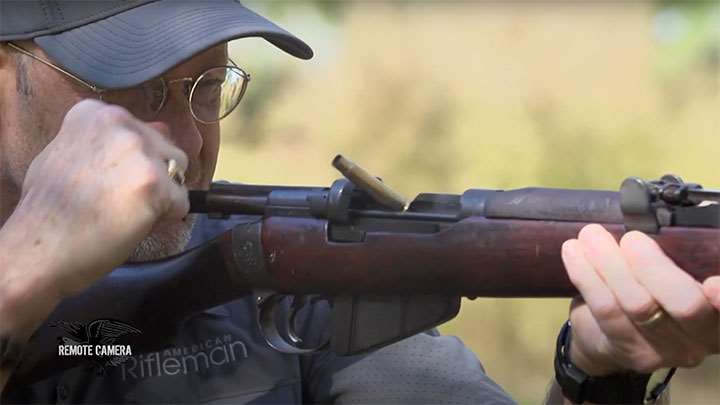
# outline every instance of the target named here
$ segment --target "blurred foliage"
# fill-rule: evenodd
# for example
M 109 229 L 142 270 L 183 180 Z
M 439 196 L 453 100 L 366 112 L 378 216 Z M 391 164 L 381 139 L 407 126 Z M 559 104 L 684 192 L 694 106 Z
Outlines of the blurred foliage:
M 351 4 L 351 1 L 344 0 L 302 0 L 307 6 L 315 8 L 321 12 L 323 16 L 329 19 L 334 20 L 338 19 L 343 11 Z M 298 3 L 297 0 L 293 1 L 287 0 L 273 0 L 269 1 L 265 0 L 268 14 L 273 14 L 277 16 L 281 16 L 286 13 L 291 13 L 296 8 Z
M 408 196 L 424 191 L 459 192 L 471 187 L 508 188 L 532 185 L 616 189 L 623 178 L 632 175 L 653 179 L 669 171 L 708 186 L 720 187 L 718 160 L 720 148 L 720 106 L 718 60 L 718 2 L 451 2 L 429 1 L 393 2 L 248 2 L 309 42 L 317 55 L 308 63 L 290 58 L 259 40 L 242 40 L 232 43 L 233 57 L 254 75 L 241 109 L 224 123 L 224 139 L 216 177 L 249 183 L 326 185 L 339 175 L 329 167 L 333 156 L 341 151 Z M 459 336 L 478 354 L 489 373 L 521 403 L 540 403 L 552 374 L 553 345 L 558 328 L 567 315 L 568 300 L 503 300 L 482 298 L 464 303 L 460 317 L 442 330 Z M 716 356 L 697 369 L 679 371 L 673 386 L 674 403 L 710 404 L 720 398 L 720 362 Z

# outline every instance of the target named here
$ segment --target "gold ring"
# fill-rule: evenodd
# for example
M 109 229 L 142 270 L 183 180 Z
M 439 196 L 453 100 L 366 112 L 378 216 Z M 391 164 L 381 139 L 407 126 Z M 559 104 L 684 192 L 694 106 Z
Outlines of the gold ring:
M 180 170 L 178 162 L 174 159 L 167 159 L 167 170 L 168 174 L 172 181 L 176 182 L 179 185 L 184 185 L 185 179 L 184 173 Z
M 665 311 L 659 308 L 656 312 L 651 315 L 648 319 L 641 321 L 636 322 L 637 325 L 643 327 L 649 327 L 657 323 L 664 317 L 665 313 Z

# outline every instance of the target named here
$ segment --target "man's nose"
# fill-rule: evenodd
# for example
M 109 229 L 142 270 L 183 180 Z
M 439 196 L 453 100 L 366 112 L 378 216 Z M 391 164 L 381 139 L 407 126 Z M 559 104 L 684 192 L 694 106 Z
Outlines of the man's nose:
M 157 131 L 161 133 L 166 137 L 169 139 L 171 135 L 170 127 L 165 123 L 160 121 L 153 121 L 146 124 L 148 125 Z
M 151 122 L 150 124 L 164 134 L 170 140 L 187 154 L 191 162 L 198 158 L 202 149 L 204 142 L 202 134 L 198 127 L 197 123 L 190 112 L 188 101 L 181 92 L 170 92 L 169 98 L 157 121 Z

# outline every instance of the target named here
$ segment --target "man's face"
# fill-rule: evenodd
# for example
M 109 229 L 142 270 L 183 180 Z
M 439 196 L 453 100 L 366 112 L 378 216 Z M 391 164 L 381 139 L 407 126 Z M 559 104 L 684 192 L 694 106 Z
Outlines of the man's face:
M 75 104 L 85 98 L 98 98 L 92 91 L 60 73 L 41 63 L 3 47 L 0 63 L 0 75 L 4 84 L 0 88 L 0 171 L 0 226 L 6 220 L 19 200 L 24 177 L 32 160 L 52 140 L 59 130 L 66 112 Z M 148 124 L 164 133 L 170 140 L 187 154 L 189 163 L 186 173 L 186 185 L 189 190 L 208 188 L 214 174 L 219 146 L 219 124 L 201 124 L 193 119 L 182 84 L 169 85 L 167 102 L 154 120 Z M 192 217 L 181 223 L 169 223 L 157 224 L 150 236 L 140 244 L 130 260 L 148 260 L 160 258 L 181 251 L 187 241 L 192 225 Z M 209 67 L 227 65 L 227 46 L 223 44 L 207 50 L 169 71 L 162 77 L 168 82 L 176 78 L 197 77 Z M 40 49 L 30 42 L 23 42 L 22 46 L 39 56 L 48 58 Z M 80 157 L 67 157 L 74 160 Z

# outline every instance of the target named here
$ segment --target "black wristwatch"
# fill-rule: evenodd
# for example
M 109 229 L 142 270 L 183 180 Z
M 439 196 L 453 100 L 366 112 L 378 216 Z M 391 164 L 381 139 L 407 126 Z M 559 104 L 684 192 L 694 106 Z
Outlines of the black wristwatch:
M 599 377 L 593 377 L 589 376 L 570 361 L 569 355 L 570 351 L 571 324 L 568 320 L 563 326 L 558 337 L 554 364 L 555 368 L 556 380 L 566 398 L 574 403 L 579 404 L 586 402 L 590 402 L 598 404 L 644 404 L 656 402 L 667 386 L 671 377 L 676 369 L 670 369 L 660 383 L 654 384 L 648 391 L 648 384 L 652 374 L 641 374 L 630 372 Z

